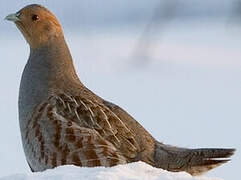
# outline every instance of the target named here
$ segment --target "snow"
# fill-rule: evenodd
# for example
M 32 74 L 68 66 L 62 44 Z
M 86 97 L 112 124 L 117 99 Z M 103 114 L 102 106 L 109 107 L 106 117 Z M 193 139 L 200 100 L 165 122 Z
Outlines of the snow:
M 110 168 L 100 167 L 91 168 L 83 167 L 78 167 L 71 165 L 58 167 L 54 169 L 47 170 L 43 172 L 33 173 L 17 174 L 1 178 L 0 180 L 57 180 L 78 180 L 82 179 L 87 180 L 222 180 L 218 178 L 212 178 L 201 176 L 197 177 L 193 177 L 187 173 L 183 172 L 170 172 L 160 169 L 155 168 L 143 162 L 137 162 L 128 164 L 115 166 Z

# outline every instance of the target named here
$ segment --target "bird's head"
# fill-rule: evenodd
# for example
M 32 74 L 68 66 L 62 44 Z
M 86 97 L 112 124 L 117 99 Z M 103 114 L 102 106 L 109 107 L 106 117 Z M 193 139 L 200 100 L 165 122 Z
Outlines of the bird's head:
M 58 38 L 58 36 L 62 36 L 62 32 L 61 27 L 58 21 L 54 15 L 48 10 L 44 7 L 40 5 L 34 4 L 25 7 L 20 10 L 16 13 L 10 14 L 5 18 L 6 20 L 13 21 L 21 32 L 26 40 L 29 44 L 31 48 L 37 48 L 45 45 L 55 38 Z

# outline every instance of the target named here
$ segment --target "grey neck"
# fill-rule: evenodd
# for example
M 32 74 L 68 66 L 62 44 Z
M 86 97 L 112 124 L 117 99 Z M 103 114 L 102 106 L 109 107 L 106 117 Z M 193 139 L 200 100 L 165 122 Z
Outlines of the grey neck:
M 60 89 L 69 85 L 82 85 L 77 76 L 75 71 L 70 53 L 63 36 L 62 36 L 50 41 L 49 41 L 47 45 L 43 47 L 35 49 L 30 48 L 30 55 L 27 63 L 24 69 L 21 81 L 19 95 L 19 115 L 20 121 L 26 121 L 26 117 L 27 119 L 30 112 L 31 113 L 34 107 L 46 99 L 50 92 L 56 89 Z
M 35 72 L 30 72 L 36 74 L 38 79 L 43 80 L 42 84 L 47 82 L 51 84 L 48 86 L 55 85 L 50 83 L 50 81 L 54 81 L 55 83 L 61 80 L 63 80 L 67 78 L 74 79 L 78 78 L 75 72 L 74 66 L 73 65 L 72 58 L 66 43 L 63 36 L 61 36 L 57 38 L 48 42 L 45 46 L 35 49 L 30 48 L 30 56 L 27 63 L 26 67 L 29 67 L 30 70 Z

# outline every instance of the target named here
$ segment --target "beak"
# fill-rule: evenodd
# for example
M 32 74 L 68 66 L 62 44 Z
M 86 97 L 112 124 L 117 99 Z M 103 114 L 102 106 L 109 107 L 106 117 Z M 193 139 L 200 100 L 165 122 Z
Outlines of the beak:
M 12 13 L 14 14 L 9 14 L 9 15 L 5 17 L 5 20 L 16 22 L 16 21 L 20 21 L 20 20 L 17 13 Z

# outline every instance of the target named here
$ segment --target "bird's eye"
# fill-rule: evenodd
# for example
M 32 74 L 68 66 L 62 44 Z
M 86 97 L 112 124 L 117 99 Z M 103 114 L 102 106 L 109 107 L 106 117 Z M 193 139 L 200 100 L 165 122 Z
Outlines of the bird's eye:
M 32 16 L 32 20 L 35 21 L 39 20 L 39 16 L 35 14 L 33 15 Z

